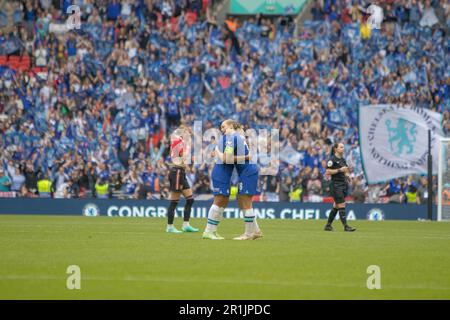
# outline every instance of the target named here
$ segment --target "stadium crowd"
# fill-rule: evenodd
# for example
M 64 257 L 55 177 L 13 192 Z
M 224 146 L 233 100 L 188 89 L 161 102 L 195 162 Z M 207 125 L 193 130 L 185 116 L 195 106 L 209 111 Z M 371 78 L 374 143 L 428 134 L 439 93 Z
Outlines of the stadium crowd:
M 328 194 L 328 180 L 323 176 L 333 141 L 345 141 L 347 161 L 353 169 L 350 193 L 354 202 L 423 202 L 426 198 L 426 178 L 415 176 L 393 180 L 386 184 L 368 186 L 364 178 L 358 139 L 357 114 L 358 105 L 388 103 L 411 104 L 443 113 L 445 133 L 450 131 L 450 59 L 449 22 L 450 4 L 446 1 L 382 1 L 385 18 L 381 30 L 370 30 L 364 22 L 367 17 L 360 9 L 368 4 L 363 1 L 334 0 L 314 1 L 311 21 L 305 21 L 299 29 L 289 17 L 268 17 L 228 18 L 224 24 L 219 24 L 211 13 L 216 4 L 212 1 L 188 0 L 85 0 L 73 1 L 81 7 L 81 29 L 65 30 L 69 1 L 9 1 L 13 11 L 14 27 L 6 34 L 4 12 L 0 16 L 0 56 L 29 55 L 32 59 L 31 71 L 23 72 L 0 65 L 0 192 L 13 191 L 24 197 L 38 196 L 38 187 L 47 196 L 62 197 L 117 196 L 129 198 L 165 198 L 168 192 L 168 134 L 180 123 L 192 125 L 195 120 L 202 120 L 204 129 L 215 127 L 224 119 L 235 118 L 250 128 L 275 128 L 280 130 L 280 149 L 291 154 L 296 161 L 281 157 L 277 175 L 261 176 L 262 196 L 266 200 L 317 201 Z M 188 169 L 188 177 L 195 194 L 211 194 L 209 174 L 210 166 L 203 164 Z

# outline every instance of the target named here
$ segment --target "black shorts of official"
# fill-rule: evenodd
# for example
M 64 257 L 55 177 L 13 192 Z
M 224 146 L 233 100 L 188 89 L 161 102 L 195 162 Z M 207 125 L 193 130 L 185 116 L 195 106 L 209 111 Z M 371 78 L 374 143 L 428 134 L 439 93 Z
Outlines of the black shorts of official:
M 346 184 L 341 184 L 331 183 L 330 188 L 330 193 L 333 198 L 334 202 L 337 204 L 345 203 L 345 198 L 348 194 L 348 185 Z
M 169 176 L 169 190 L 173 192 L 180 192 L 184 190 L 191 188 L 187 180 L 185 171 L 183 168 L 179 167 L 173 167 L 170 169 Z

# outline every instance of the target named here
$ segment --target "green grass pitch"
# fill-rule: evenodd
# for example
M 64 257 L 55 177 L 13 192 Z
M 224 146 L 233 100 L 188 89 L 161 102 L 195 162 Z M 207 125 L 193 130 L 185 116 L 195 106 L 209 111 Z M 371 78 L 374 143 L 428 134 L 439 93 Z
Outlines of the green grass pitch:
M 325 221 L 280 220 L 258 220 L 265 237 L 254 241 L 237 241 L 227 240 L 243 232 L 243 221 L 238 219 L 224 219 L 219 226 L 220 233 L 228 239 L 224 241 L 201 240 L 201 233 L 181 234 L 165 234 L 165 219 L 143 218 L 16 216 L 0 216 L 0 299 L 450 299 L 450 224 L 433 222 L 357 221 L 350 223 L 359 229 L 354 233 L 343 233 L 340 221 L 335 221 L 335 232 L 322 232 Z M 81 270 L 81 290 L 69 290 L 66 286 L 68 265 L 78 265 Z M 379 265 L 381 272 L 381 290 L 369 290 L 366 285 L 369 275 L 366 268 L 371 265 Z M 203 230 L 206 219 L 192 219 L 191 224 Z M 182 219 L 176 218 L 176 226 L 180 226 Z

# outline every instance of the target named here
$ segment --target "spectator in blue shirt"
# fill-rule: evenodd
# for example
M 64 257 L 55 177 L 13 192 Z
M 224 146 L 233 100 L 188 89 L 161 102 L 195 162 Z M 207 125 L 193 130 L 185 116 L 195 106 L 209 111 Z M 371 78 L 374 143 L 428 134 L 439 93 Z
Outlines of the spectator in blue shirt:
M 10 191 L 11 185 L 11 181 L 7 175 L 5 173 L 4 169 L 0 167 L 0 192 L 6 192 Z
M 314 0 L 314 3 L 311 9 L 311 13 L 314 21 L 323 21 L 323 11 L 318 0 Z
M 107 11 L 107 16 L 108 20 L 112 21 L 116 21 L 119 16 L 121 11 L 121 7 L 120 3 L 116 0 L 110 0 L 112 1 L 108 4 Z
M 316 149 L 314 147 L 310 147 L 305 154 L 304 161 L 303 159 L 304 166 L 307 166 L 311 168 L 311 169 L 318 168 L 320 164 L 320 159 Z

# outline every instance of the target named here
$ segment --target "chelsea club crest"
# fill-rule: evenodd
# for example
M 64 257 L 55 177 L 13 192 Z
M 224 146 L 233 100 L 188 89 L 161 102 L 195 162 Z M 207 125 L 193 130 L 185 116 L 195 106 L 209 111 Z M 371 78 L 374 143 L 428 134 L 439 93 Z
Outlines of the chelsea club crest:
M 367 220 L 374 221 L 378 221 L 385 220 L 385 216 L 382 210 L 378 208 L 374 208 L 369 211 L 367 215 Z
M 84 216 L 90 216 L 88 217 L 98 216 L 100 215 L 100 211 L 97 205 L 90 203 L 91 204 L 87 204 L 83 209 L 83 212 L 82 212 Z

